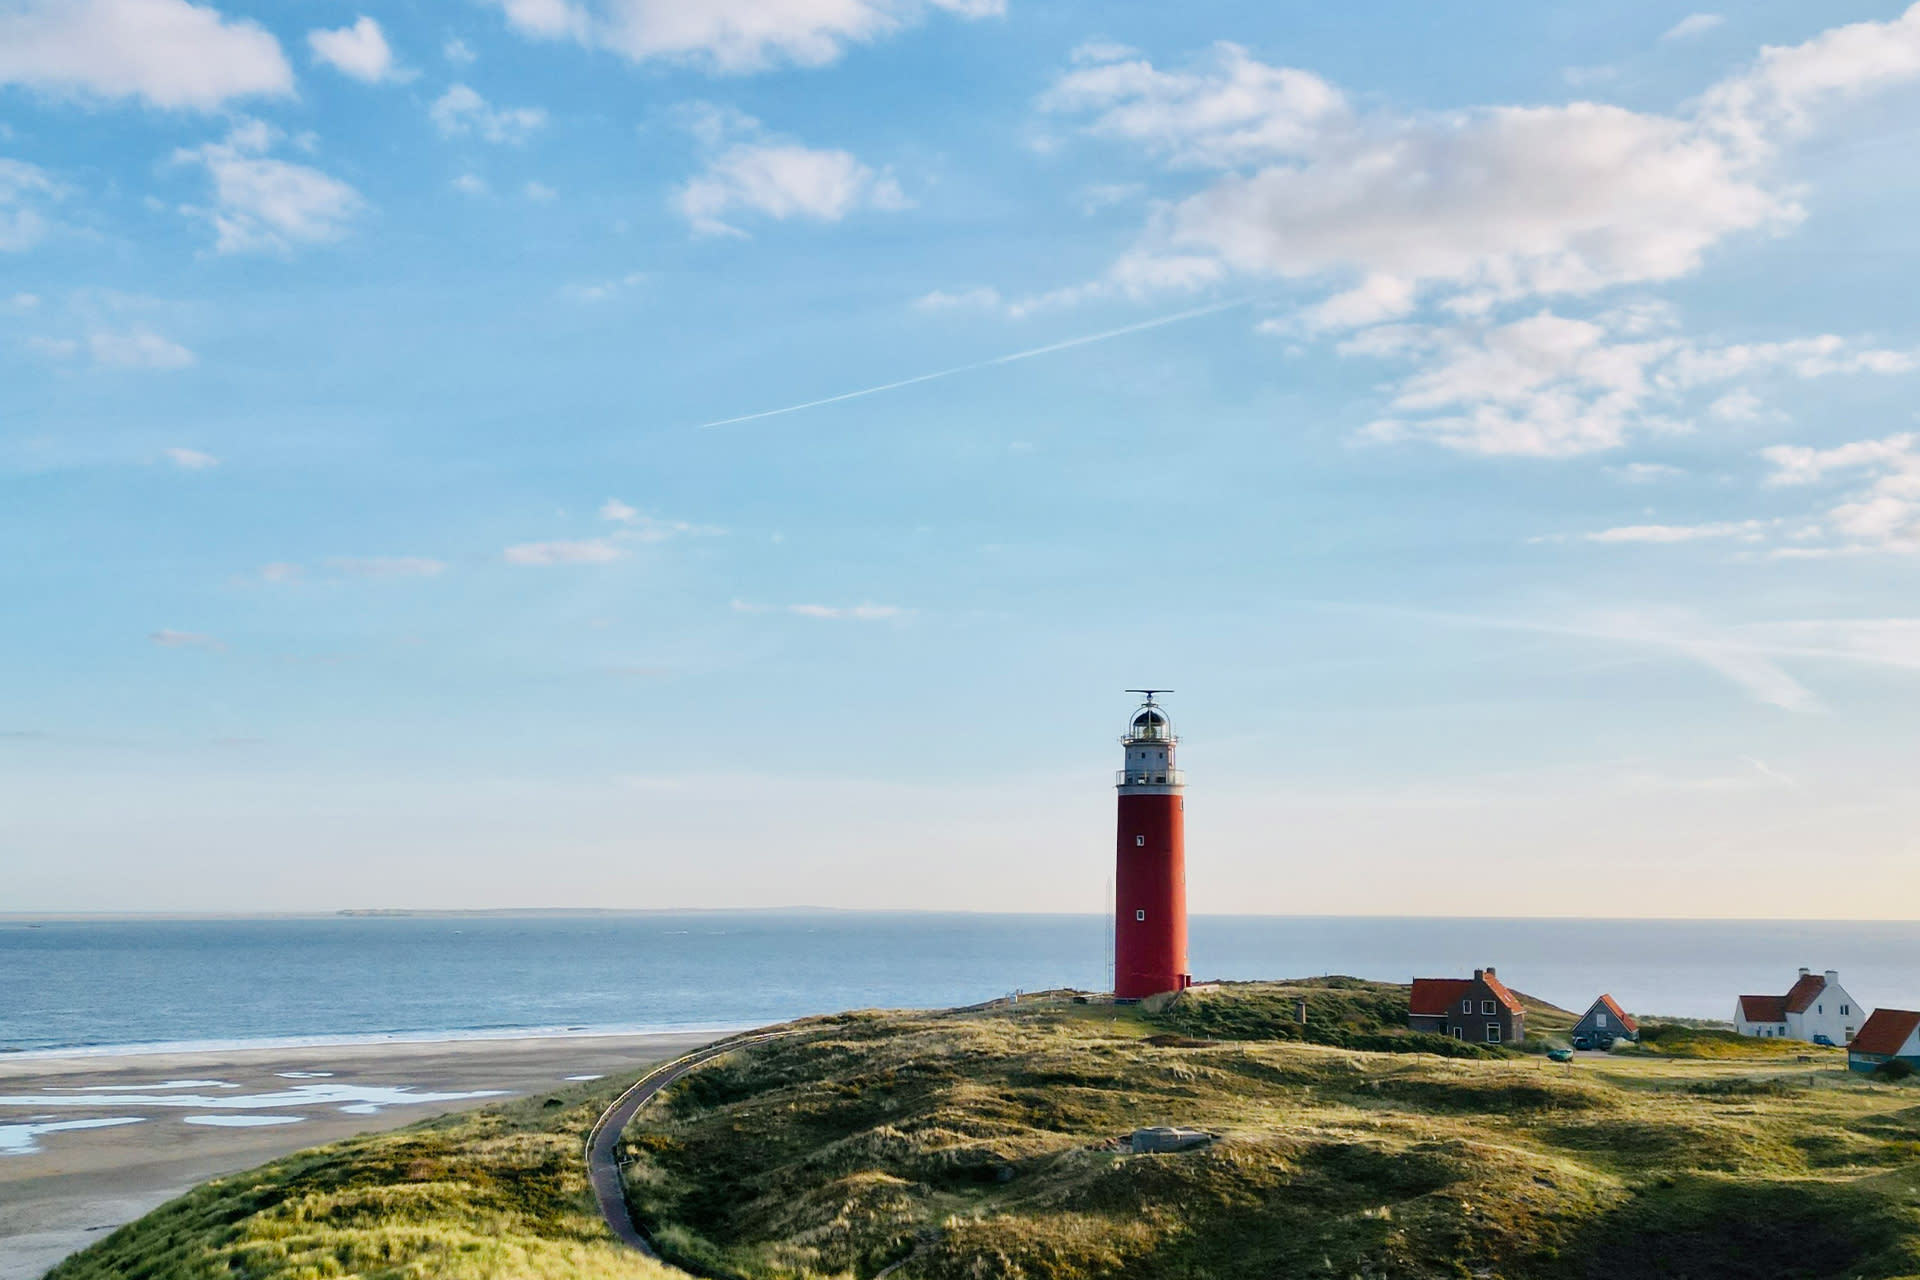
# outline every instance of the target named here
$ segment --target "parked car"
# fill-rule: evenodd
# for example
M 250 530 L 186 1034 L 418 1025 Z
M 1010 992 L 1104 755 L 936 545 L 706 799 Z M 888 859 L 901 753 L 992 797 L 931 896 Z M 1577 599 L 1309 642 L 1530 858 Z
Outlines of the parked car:
M 1574 1054 L 1570 1048 L 1556 1047 L 1547 1051 L 1547 1056 L 1550 1061 L 1561 1063 L 1571 1062 Z
M 1585 1051 L 1593 1049 L 1593 1043 L 1587 1036 L 1575 1036 L 1572 1041 L 1572 1045 L 1573 1049 Z
M 1828 1047 L 1836 1047 L 1834 1041 L 1828 1036 L 1824 1034 L 1815 1034 L 1812 1038 L 1812 1044 Z

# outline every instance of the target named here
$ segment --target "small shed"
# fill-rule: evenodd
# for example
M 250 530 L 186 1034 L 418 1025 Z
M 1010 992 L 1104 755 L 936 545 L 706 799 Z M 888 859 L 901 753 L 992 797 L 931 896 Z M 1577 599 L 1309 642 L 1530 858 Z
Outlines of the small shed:
M 1873 1012 L 1847 1047 L 1849 1069 L 1859 1072 L 1871 1072 L 1888 1061 L 1899 1060 L 1920 1070 L 1920 1012 L 1882 1008 Z
M 1575 1048 L 1609 1049 L 1616 1040 L 1638 1040 L 1638 1023 L 1620 1007 L 1611 995 L 1602 993 L 1570 1031 Z

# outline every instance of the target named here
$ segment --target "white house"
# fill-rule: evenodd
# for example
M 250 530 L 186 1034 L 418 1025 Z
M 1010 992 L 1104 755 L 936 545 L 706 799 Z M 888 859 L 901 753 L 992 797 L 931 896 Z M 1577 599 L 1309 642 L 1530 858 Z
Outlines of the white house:
M 1803 967 L 1793 987 L 1783 996 L 1745 995 L 1738 997 L 1734 1019 L 1736 1031 L 1742 1035 L 1811 1041 L 1821 1035 L 1834 1045 L 1847 1045 L 1865 1022 L 1866 1014 L 1840 984 L 1837 971 L 1829 970 L 1818 976 Z

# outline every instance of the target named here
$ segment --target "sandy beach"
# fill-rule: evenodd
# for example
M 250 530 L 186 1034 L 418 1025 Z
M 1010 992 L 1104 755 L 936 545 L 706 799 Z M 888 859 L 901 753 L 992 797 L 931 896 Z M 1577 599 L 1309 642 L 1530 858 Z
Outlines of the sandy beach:
M 628 1074 L 715 1038 L 704 1033 L 556 1037 L 46 1058 L 0 1057 L 0 1280 L 35 1280 L 61 1258 L 206 1179 L 247 1168 L 290 1152 L 361 1133 L 404 1126 L 426 1117 L 555 1087 L 571 1079 Z

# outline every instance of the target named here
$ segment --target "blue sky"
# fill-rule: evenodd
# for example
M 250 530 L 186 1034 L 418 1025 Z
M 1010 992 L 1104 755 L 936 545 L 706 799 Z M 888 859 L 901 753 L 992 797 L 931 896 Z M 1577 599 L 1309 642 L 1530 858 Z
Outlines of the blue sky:
M 1918 258 L 1920 5 L 1751 3 L 1721 15 L 1678 4 L 1040 4 L 1011 0 L 476 0 L 469 4 L 0 0 L 0 864 L 4 910 L 325 909 L 347 906 L 853 906 L 1102 910 L 1124 687 L 1168 684 L 1190 774 L 1191 899 L 1199 911 L 1905 918 L 1920 913 L 1910 727 L 1920 712 Z

